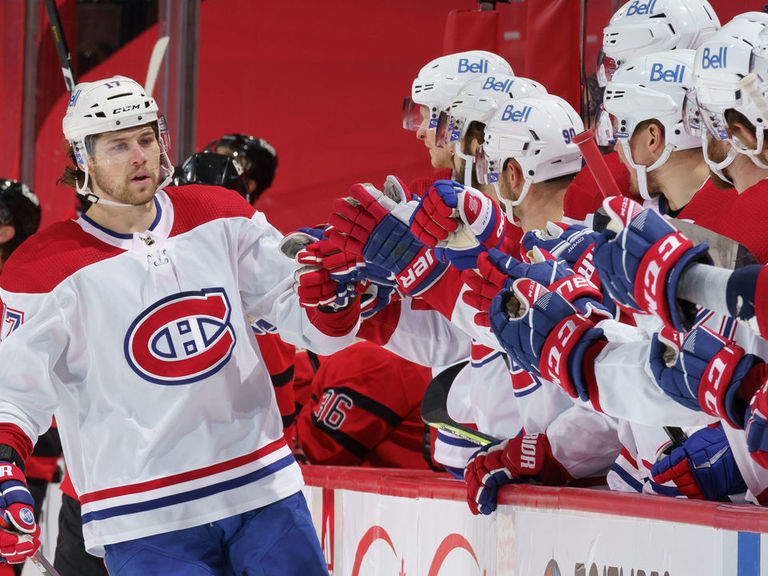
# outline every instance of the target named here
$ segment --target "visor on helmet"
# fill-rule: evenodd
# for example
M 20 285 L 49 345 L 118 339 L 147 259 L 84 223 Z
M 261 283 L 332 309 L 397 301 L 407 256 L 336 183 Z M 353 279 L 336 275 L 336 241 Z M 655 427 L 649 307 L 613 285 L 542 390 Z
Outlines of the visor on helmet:
M 701 136 L 702 132 L 702 125 L 701 112 L 697 101 L 695 89 L 692 88 L 687 91 L 683 103 L 683 122 L 686 133 L 692 136 Z
M 452 140 L 452 127 L 454 122 L 454 118 L 444 111 L 442 111 L 439 116 L 437 124 L 435 142 L 438 147 L 446 147 Z
M 603 108 L 599 112 L 597 117 L 594 131 L 596 143 L 600 146 L 614 146 L 619 138 L 629 138 L 630 136 L 627 125 L 627 121 L 612 114 Z
M 160 157 L 169 150 L 170 139 L 163 117 L 157 121 L 157 128 L 154 122 L 139 127 L 104 133 L 93 136 L 87 136 L 81 140 L 76 140 L 72 142 L 74 153 L 79 163 L 94 166 L 114 165 L 131 163 L 138 152 L 149 157 L 155 156 Z
M 616 119 L 604 109 L 600 109 L 597 115 L 594 128 L 594 135 L 596 143 L 600 146 L 614 146 L 616 142 L 616 136 L 615 125 Z
M 425 118 L 421 105 L 413 101 L 409 96 L 403 99 L 402 118 L 402 125 L 404 129 L 411 131 L 417 131 Z
M 448 112 L 442 111 L 439 116 L 436 129 L 436 145 L 440 147 L 447 147 L 450 143 L 460 141 L 464 135 L 467 122 L 463 119 L 452 116 Z
M 604 88 L 612 78 L 618 67 L 617 62 L 612 58 L 605 56 L 604 52 L 600 50 L 597 63 L 596 76 L 599 86 Z
M 487 185 L 498 181 L 498 170 L 491 171 L 490 161 L 482 145 L 476 149 L 474 164 L 475 174 L 479 183 L 483 185 Z

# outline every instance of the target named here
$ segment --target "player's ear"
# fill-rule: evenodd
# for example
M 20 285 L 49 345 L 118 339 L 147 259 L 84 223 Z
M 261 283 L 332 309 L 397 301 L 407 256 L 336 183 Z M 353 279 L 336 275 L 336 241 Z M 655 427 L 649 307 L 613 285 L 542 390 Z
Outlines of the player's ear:
M 755 149 L 757 144 L 757 139 L 753 130 L 738 120 L 731 120 L 728 125 L 733 136 L 737 138 L 745 146 L 750 149 Z
M 647 132 L 647 138 L 646 143 L 649 150 L 652 153 L 657 157 L 663 153 L 665 146 L 665 136 L 663 127 L 655 122 L 651 122 L 648 127 Z
M 4 244 L 12 239 L 15 235 L 15 228 L 10 225 L 0 225 L 0 244 Z
M 505 164 L 505 167 L 502 173 L 503 177 L 507 179 L 511 189 L 515 190 L 519 188 L 523 185 L 524 181 L 521 167 L 515 159 L 508 159 Z

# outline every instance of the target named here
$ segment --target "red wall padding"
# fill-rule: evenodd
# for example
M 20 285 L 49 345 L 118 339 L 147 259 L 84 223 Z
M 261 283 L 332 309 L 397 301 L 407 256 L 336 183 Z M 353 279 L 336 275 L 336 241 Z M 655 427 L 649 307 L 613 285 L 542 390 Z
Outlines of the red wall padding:
M 20 54 L 23 54 L 23 46 L 24 42 L 23 27 L 11 25 L 4 25 L 2 35 L 0 39 L 0 76 L 3 80 L 2 95 L 0 103 L 0 123 L 4 153 L 0 155 L 0 177 L 15 179 L 19 177 L 19 169 L 21 122 L 22 84 L 23 78 Z M 0 22 L 23 22 L 24 6 L 23 2 L 0 2 Z
M 413 133 L 401 129 L 400 113 L 403 96 L 410 96 L 410 85 L 421 66 L 441 54 L 445 19 L 450 8 L 474 6 L 473 0 L 457 1 L 433 0 L 382 2 L 335 0 L 308 3 L 256 2 L 249 0 L 212 0 L 202 3 L 199 53 L 198 146 L 228 131 L 243 131 L 266 139 L 276 147 L 280 165 L 273 186 L 259 202 L 258 207 L 266 213 L 271 222 L 284 231 L 326 220 L 332 199 L 345 194 L 351 183 L 362 181 L 382 183 L 387 174 L 396 173 L 406 179 L 432 174 L 426 151 Z
M 534 78 L 578 107 L 578 0 L 530 0 L 499 5 L 497 18 L 475 12 L 477 0 L 392 0 L 385 2 L 338 0 L 296 3 L 243 0 L 206 0 L 201 3 L 197 148 L 226 132 L 241 131 L 268 139 L 277 149 L 281 162 L 275 182 L 257 206 L 283 231 L 325 220 L 332 199 L 345 193 L 351 183 L 362 181 L 381 183 L 389 172 L 407 179 L 432 175 L 426 150 L 413 134 L 400 128 L 401 99 L 409 94 L 411 81 L 423 64 L 449 50 L 480 48 L 495 44 L 517 73 Z M 43 225 L 70 214 L 74 202 L 71 190 L 54 185 L 64 166 L 61 123 L 66 97 L 43 9 L 39 92 L 23 98 L 38 98 L 38 133 L 35 190 L 43 200 Z M 91 80 L 120 73 L 142 81 L 157 31 L 151 28 L 80 80 Z M 5 88 L 2 111 L 3 143 L 11 152 L 0 155 L 0 169 L 13 176 L 18 160 L 19 81 Z M 591 59 L 601 38 L 599 20 L 609 16 L 611 0 L 589 0 L 587 49 Z M 751 0 L 712 1 L 724 22 L 740 11 L 756 8 Z M 21 57 L 14 68 L 7 55 L 0 55 L 3 78 L 21 78 Z M 60 0 L 65 30 L 71 35 L 74 0 Z M 15 8 L 8 21 L 15 21 L 23 12 L 23 1 L 3 5 L 0 16 Z M 499 20 L 495 35 L 488 20 Z M 23 23 L 9 27 L 18 35 Z M 453 26 L 445 26 L 453 9 Z

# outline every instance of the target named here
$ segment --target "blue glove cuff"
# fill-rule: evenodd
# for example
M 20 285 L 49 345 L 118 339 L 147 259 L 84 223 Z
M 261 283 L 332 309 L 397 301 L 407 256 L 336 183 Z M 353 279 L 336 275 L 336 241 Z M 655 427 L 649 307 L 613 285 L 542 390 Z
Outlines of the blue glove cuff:
M 746 320 L 754 317 L 755 311 L 755 298 L 757 282 L 758 277 L 764 266 L 758 265 L 751 265 L 738 269 L 733 272 L 728 280 L 726 288 L 726 302 L 728 309 L 730 315 L 739 319 Z
M 709 247 L 707 243 L 701 243 L 686 251 L 680 259 L 673 267 L 668 275 L 667 281 L 666 298 L 673 327 L 679 331 L 686 331 L 691 329 L 695 323 L 697 307 L 694 303 L 677 299 L 677 286 L 684 270 L 689 264 L 697 262 L 707 264 L 712 264 L 712 260 L 708 253 Z
M 604 333 L 602 329 L 598 328 L 589 328 L 582 336 L 576 344 L 573 349 L 567 360 L 569 374 L 579 398 L 583 401 L 589 401 L 588 386 L 584 376 L 583 363 L 584 355 L 591 346 L 600 340 L 604 339 Z
M 724 403 L 729 421 L 735 426 L 740 429 L 744 429 L 746 420 L 747 402 L 743 401 L 737 400 L 737 394 L 742 382 L 752 367 L 757 363 L 761 361 L 758 357 L 752 354 L 745 354 L 740 360 L 734 372 L 729 386 L 724 397 Z

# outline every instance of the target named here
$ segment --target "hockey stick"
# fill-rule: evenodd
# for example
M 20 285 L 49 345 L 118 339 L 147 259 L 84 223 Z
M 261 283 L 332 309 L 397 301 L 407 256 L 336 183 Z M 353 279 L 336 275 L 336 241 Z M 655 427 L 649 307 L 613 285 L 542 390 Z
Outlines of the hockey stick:
M 696 224 L 682 220 L 675 219 L 672 223 L 677 228 L 695 244 L 706 242 L 709 246 L 709 253 L 715 265 L 724 268 L 733 269 L 752 264 L 758 264 L 757 260 L 749 250 L 738 242 Z M 593 176 L 604 198 L 620 195 L 620 191 L 608 167 L 593 138 L 593 130 L 586 130 L 572 139 L 578 145 L 586 164 Z M 610 219 L 601 208 L 595 214 L 593 227 L 597 232 L 609 226 Z
M 30 558 L 30 560 L 39 570 L 44 576 L 60 576 L 58 572 L 42 553 L 39 547 Z M 28 534 L 20 534 L 12 529 L 4 517 L 0 516 L 0 530 L 10 533 L 17 537 L 20 537 L 20 541 L 31 541 L 32 537 Z
M 422 398 L 421 411 L 421 417 L 423 422 L 434 428 L 454 434 L 481 446 L 497 441 L 498 439 L 459 423 L 452 419 L 448 413 L 447 406 L 447 397 L 454 380 L 460 371 L 467 365 L 469 361 L 464 361 L 449 367 L 437 375 L 428 385 Z
M 32 556 L 31 560 L 43 575 L 44 576 L 60 576 L 60 575 L 53 566 L 38 549 Z
M 154 93 L 153 92 L 159 72 L 161 66 L 169 43 L 169 36 L 163 36 L 157 40 L 154 46 L 149 63 L 146 78 L 144 85 L 146 94 L 150 96 Z
M 55 0 L 45 0 L 45 5 L 48 13 L 50 24 L 63 76 L 68 93 L 72 94 L 76 83 L 70 52 L 68 50 Z

